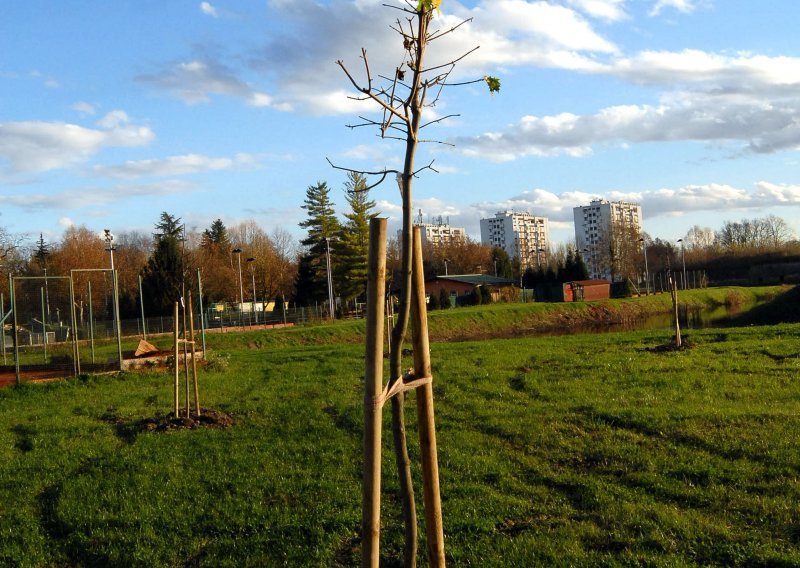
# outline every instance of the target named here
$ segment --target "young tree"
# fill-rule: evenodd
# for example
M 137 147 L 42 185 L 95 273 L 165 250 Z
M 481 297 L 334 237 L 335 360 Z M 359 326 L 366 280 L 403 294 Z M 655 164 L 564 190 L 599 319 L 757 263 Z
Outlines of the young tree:
M 412 181 L 422 170 L 433 169 L 432 162 L 421 168 L 416 167 L 416 156 L 421 131 L 424 127 L 445 120 L 447 115 L 423 125 L 422 118 L 424 108 L 436 103 L 458 62 L 470 52 L 447 63 L 428 66 L 426 57 L 429 45 L 458 28 L 458 24 L 446 30 L 431 29 L 434 14 L 438 11 L 441 0 L 406 0 L 402 5 L 389 7 L 405 15 L 405 22 L 399 19 L 393 28 L 398 34 L 404 50 L 402 61 L 388 74 L 375 76 L 371 69 L 366 49 L 362 49 L 361 56 L 364 66 L 365 82 L 360 82 L 341 60 L 337 62 L 361 97 L 372 101 L 384 112 L 381 121 L 368 119 L 361 126 L 377 126 L 382 137 L 401 140 L 406 145 L 402 170 L 386 170 L 371 173 L 380 175 L 382 182 L 390 173 L 395 175 L 400 186 L 403 216 L 401 241 L 400 300 L 397 320 L 391 334 L 390 369 L 390 381 L 393 385 L 403 377 L 402 353 L 410 319 L 411 301 L 413 235 L 412 230 Z M 409 459 L 406 445 L 403 404 L 405 396 L 401 393 L 392 398 L 392 428 L 401 487 L 405 528 L 405 556 L 407 565 L 415 566 L 417 545 L 416 516 Z M 491 77 L 483 77 L 492 93 L 500 89 L 499 79 Z M 435 562 L 444 561 L 444 551 L 439 549 Z M 387 83 L 378 85 L 373 77 L 386 77 Z

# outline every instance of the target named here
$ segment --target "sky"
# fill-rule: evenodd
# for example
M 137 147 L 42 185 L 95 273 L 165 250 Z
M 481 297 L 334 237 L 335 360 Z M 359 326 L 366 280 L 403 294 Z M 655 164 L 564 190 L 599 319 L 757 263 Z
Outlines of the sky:
M 381 138 L 375 128 L 348 128 L 366 118 L 380 118 L 376 106 L 351 99 L 355 94 L 337 59 L 361 82 L 366 75 L 360 49 L 365 48 L 372 75 L 394 74 L 403 44 L 390 26 L 403 13 L 382 4 L 402 5 L 401 0 L 170 0 L 0 1 L 0 229 L 56 242 L 71 224 L 97 230 L 152 232 L 162 210 L 181 218 L 189 229 L 204 230 L 218 217 L 228 226 L 253 219 L 268 233 L 279 227 L 300 238 L 306 187 L 325 180 L 340 214 L 345 214 L 344 173 L 328 164 L 371 171 L 401 167 L 404 144 Z M 462 84 L 491 74 L 501 79 L 501 92 L 492 95 L 482 82 L 447 87 L 425 115 L 430 122 L 416 163 L 433 167 L 420 172 L 414 187 L 414 208 L 426 223 L 440 216 L 479 240 L 479 220 L 509 209 L 549 217 L 552 242 L 573 240 L 572 209 L 598 198 L 633 201 L 642 205 L 645 231 L 653 238 L 677 241 L 694 225 L 719 229 L 724 222 L 776 214 L 800 234 L 800 42 L 796 41 L 797 1 L 752 2 L 743 0 L 444 0 L 432 27 L 445 30 L 466 22 L 430 45 L 429 64 L 444 64 L 463 56 L 450 78 Z M 392 179 L 370 191 L 391 228 L 400 227 L 400 195 Z

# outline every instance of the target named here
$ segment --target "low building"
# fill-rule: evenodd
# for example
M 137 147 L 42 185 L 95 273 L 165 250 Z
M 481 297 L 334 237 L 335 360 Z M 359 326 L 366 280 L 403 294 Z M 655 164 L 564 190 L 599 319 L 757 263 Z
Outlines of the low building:
M 535 291 L 537 301 L 553 302 L 570 302 L 600 300 L 610 298 L 611 290 L 611 282 L 603 279 L 589 279 L 591 280 L 573 281 L 562 283 L 557 282 L 549 283 L 541 283 L 536 286 Z
M 485 287 L 489 289 L 493 301 L 500 300 L 504 292 L 512 289 L 515 284 L 514 280 L 481 274 L 471 274 L 467 275 L 440 275 L 426 280 L 425 285 L 426 296 L 439 295 L 443 289 L 449 294 L 451 298 L 456 297 L 456 303 L 460 302 L 458 298 L 470 296 L 476 288 Z

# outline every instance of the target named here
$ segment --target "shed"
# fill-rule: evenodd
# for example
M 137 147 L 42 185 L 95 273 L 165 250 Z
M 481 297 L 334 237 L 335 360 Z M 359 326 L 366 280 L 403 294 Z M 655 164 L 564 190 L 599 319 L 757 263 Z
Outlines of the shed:
M 610 298 L 610 292 L 611 284 L 608 280 L 600 279 L 590 279 L 592 280 L 571 281 L 563 284 L 563 302 L 586 301 L 597 300 Z
M 432 278 L 426 279 L 425 284 L 426 295 L 439 295 L 442 289 L 446 290 L 451 297 L 455 296 L 456 298 L 470 295 L 476 288 L 483 287 L 488 288 L 492 296 L 492 301 L 499 301 L 503 290 L 514 288 L 515 281 L 510 279 L 480 274 L 469 274 L 467 275 L 439 275 Z

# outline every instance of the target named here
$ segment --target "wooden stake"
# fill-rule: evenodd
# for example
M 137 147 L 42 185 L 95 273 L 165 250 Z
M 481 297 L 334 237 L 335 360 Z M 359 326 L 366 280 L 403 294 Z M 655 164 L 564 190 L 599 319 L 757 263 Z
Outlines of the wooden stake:
M 199 390 L 197 373 L 196 360 L 195 331 L 193 321 L 193 313 L 192 294 L 190 290 L 189 295 L 189 319 L 191 347 L 192 368 L 194 388 L 194 394 L 196 414 L 199 418 L 201 414 L 201 410 L 199 396 Z
M 445 567 L 443 524 L 439 482 L 438 457 L 434 416 L 433 390 L 431 382 L 416 389 L 417 408 L 423 483 L 423 492 L 426 526 L 428 565 L 432 567 Z M 431 369 L 427 315 L 420 227 L 414 227 L 412 300 L 411 313 L 414 367 L 415 378 L 431 377 Z
M 387 224 L 387 219 L 373 218 L 370 223 L 366 322 L 367 332 L 365 362 L 364 441 L 363 497 L 362 508 L 362 567 L 375 568 L 379 567 L 380 539 L 381 438 L 382 432 L 382 403 L 380 399 L 383 385 L 384 301 L 386 265 L 386 252 L 385 247 Z
M 179 418 L 179 336 L 178 338 L 179 330 L 179 306 L 177 301 L 174 307 L 174 365 L 175 369 L 174 380 L 174 412 L 175 418 Z
M 677 289 L 676 282 L 671 271 L 669 274 L 669 281 L 672 299 L 673 307 L 675 331 L 675 346 L 679 348 L 682 346 L 682 342 L 679 319 L 679 315 L 677 297 Z

